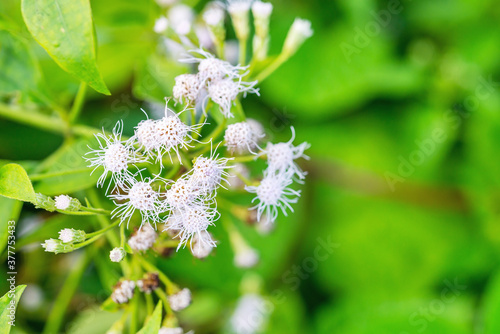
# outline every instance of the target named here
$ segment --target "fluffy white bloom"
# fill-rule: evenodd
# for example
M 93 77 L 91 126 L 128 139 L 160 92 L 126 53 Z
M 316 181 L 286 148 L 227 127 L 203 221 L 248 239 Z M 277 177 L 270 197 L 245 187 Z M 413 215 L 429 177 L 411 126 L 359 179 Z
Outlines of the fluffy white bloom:
M 168 23 L 169 23 L 167 18 L 163 16 L 162 16 L 156 20 L 154 26 L 154 32 L 159 33 L 159 34 L 165 32 L 168 28 Z
M 46 242 L 42 244 L 42 246 L 45 250 L 47 252 L 53 252 L 55 253 L 60 244 L 60 241 L 55 239 L 49 239 L 44 241 Z
M 173 183 L 170 189 L 166 193 L 166 197 L 165 204 L 167 204 L 169 208 L 176 209 L 183 209 L 193 204 L 197 198 L 199 194 L 197 187 L 186 177 L 182 177 Z
M 144 225 L 132 235 L 128 241 L 129 246 L 134 250 L 139 251 L 145 251 L 152 247 L 157 238 L 157 234 L 153 227 L 149 224 Z
M 163 7 L 167 7 L 171 5 L 172 5 L 178 1 L 179 0 L 156 0 L 157 4 Z
M 265 137 L 265 132 L 264 128 L 260 122 L 256 120 L 251 118 L 247 118 L 246 121 L 250 127 L 251 128 L 251 132 L 253 139 L 254 142 L 256 143 L 260 142 L 258 141 L 264 137 Z
M 200 235 L 201 231 L 206 231 L 210 225 L 214 225 L 214 221 L 219 218 L 219 213 L 214 209 L 203 205 L 195 204 L 183 209 L 173 211 L 168 218 L 166 228 L 168 230 L 178 231 L 174 238 L 180 238 L 178 249 L 183 246 L 196 235 L 198 235 L 198 242 L 200 242 L 215 247 L 216 245 L 212 238 L 204 238 L 204 235 Z
M 293 23 L 288 33 L 284 43 L 283 51 L 286 55 L 290 56 L 296 52 L 299 47 L 303 44 L 305 40 L 309 38 L 313 35 L 313 31 L 311 27 L 311 22 L 307 20 L 299 18 L 296 18 Z
M 157 179 L 147 179 L 140 181 L 132 179 L 121 187 L 124 193 L 113 194 L 108 197 L 112 198 L 115 202 L 116 207 L 112 213 L 112 217 L 119 216 L 122 222 L 127 221 L 127 225 L 136 209 L 140 211 L 143 223 L 150 221 L 155 223 L 159 220 L 158 213 L 161 207 L 161 203 L 159 197 L 159 192 L 154 190 L 150 184 Z
M 196 159 L 194 163 L 190 180 L 194 186 L 198 188 L 202 194 L 208 194 L 217 189 L 223 182 L 227 183 L 228 172 L 226 170 L 231 167 L 227 166 L 227 164 L 230 159 L 226 158 L 219 158 L 219 155 L 215 153 L 216 150 L 211 152 L 211 156 L 208 158 L 201 156 Z
M 246 75 L 248 67 L 238 66 L 231 65 L 229 62 L 219 59 L 210 53 L 202 49 L 190 50 L 190 55 L 186 58 L 181 59 L 182 62 L 189 63 L 198 63 L 198 75 L 201 82 L 204 83 L 209 84 L 224 78 L 239 79 Z
M 99 149 L 92 150 L 85 155 L 94 155 L 92 158 L 84 157 L 90 163 L 89 167 L 94 167 L 92 174 L 98 167 L 103 167 L 104 171 L 97 183 L 98 186 L 102 187 L 106 179 L 109 172 L 111 172 L 111 181 L 109 185 L 113 183 L 120 186 L 129 178 L 131 174 L 128 170 L 128 166 L 131 164 L 142 162 L 143 158 L 139 157 L 132 147 L 127 143 L 122 142 L 121 138 L 123 127 L 123 122 L 119 120 L 113 129 L 113 134 L 109 137 L 104 133 L 94 134 L 99 144 Z
M 255 294 L 246 294 L 240 298 L 230 321 L 232 330 L 237 334 L 255 334 L 262 331 L 267 322 L 271 310 L 266 306 L 266 302 L 262 297 Z
M 65 210 L 69 208 L 71 200 L 71 197 L 67 195 L 60 195 L 55 197 L 55 207 L 60 210 Z
M 259 137 L 259 135 L 253 132 L 252 126 L 248 122 L 244 121 L 245 122 L 241 122 L 228 125 L 224 136 L 225 144 L 228 148 L 231 153 L 237 152 L 238 153 L 242 153 L 246 151 L 252 152 L 252 148 L 253 149 L 257 147 L 257 141 L 256 141 Z
M 244 164 L 238 163 L 233 166 L 233 168 L 229 170 L 228 182 L 231 189 L 239 189 L 244 188 L 245 184 L 240 178 L 239 175 L 243 177 L 248 179 L 250 176 L 250 171 Z
M 112 300 L 117 303 L 120 304 L 126 303 L 133 297 L 134 293 L 135 283 L 134 281 L 126 280 L 122 280 L 115 285 L 114 290 L 111 296 Z
M 192 239 L 191 252 L 195 257 L 202 259 L 207 257 L 212 251 L 214 247 L 215 243 L 210 233 L 206 231 L 202 231 L 195 234 Z
M 257 209 L 257 219 L 260 220 L 263 213 L 265 213 L 270 221 L 274 222 L 278 215 L 278 209 L 280 209 L 286 217 L 287 215 L 287 208 L 293 212 L 293 209 L 290 204 L 297 202 L 301 192 L 292 189 L 288 187 L 293 181 L 291 172 L 277 173 L 266 170 L 264 173 L 264 178 L 258 186 L 246 186 L 245 189 L 251 193 L 256 193 L 257 196 L 252 200 L 252 203 L 258 200 L 259 203 L 251 209 Z
M 64 228 L 66 229 L 62 229 L 59 233 L 59 238 L 62 242 L 67 243 L 77 243 L 85 241 L 85 232 L 81 230 L 69 229 L 71 228 Z
M 256 230 L 262 235 L 267 235 L 273 231 L 275 226 L 275 224 L 266 217 L 268 216 L 264 213 L 261 217 L 260 220 L 257 221 L 256 226 Z
M 182 35 L 187 35 L 191 31 L 194 18 L 194 13 L 191 7 L 183 4 L 178 4 L 171 8 L 168 13 L 168 19 L 171 24 L 172 28 L 177 34 Z
M 259 261 L 259 256 L 258 252 L 254 249 L 247 246 L 245 246 L 238 250 L 237 251 L 235 255 L 234 262 L 237 267 L 244 268 L 250 268 L 256 266 Z
M 276 144 L 268 143 L 266 148 L 263 152 L 263 154 L 267 154 L 267 160 L 270 171 L 276 171 L 282 173 L 290 170 L 301 179 L 305 178 L 306 173 L 301 170 L 294 160 L 300 158 L 310 159 L 303 152 L 310 147 L 309 143 L 305 142 L 297 146 L 292 145 L 295 135 L 295 131 L 293 127 L 291 127 L 292 135 L 291 139 L 287 142 L 278 143 Z
M 126 254 L 124 249 L 120 247 L 116 247 L 110 251 L 110 260 L 113 262 L 118 262 L 122 261 Z
M 195 33 L 198 39 L 200 47 L 208 49 L 212 48 L 214 44 L 211 32 L 207 27 L 206 25 L 200 24 L 196 24 L 195 27 Z
M 156 125 L 154 120 L 150 119 L 146 119 L 141 121 L 136 127 L 134 137 L 131 138 L 135 139 L 141 146 L 142 149 L 150 156 L 153 151 L 158 149 L 160 145 L 157 139 L 156 130 Z
M 209 26 L 217 26 L 223 24 L 224 19 L 225 17 L 225 13 L 223 9 L 221 7 L 217 6 L 212 6 L 206 10 L 203 14 L 203 19 L 205 23 Z
M 169 296 L 168 298 L 170 305 L 171 309 L 174 311 L 180 311 L 188 307 L 191 303 L 191 292 L 189 289 L 185 288 L 178 292 Z
M 214 102 L 219 105 L 223 114 L 226 118 L 230 118 L 235 116 L 231 113 L 231 107 L 233 104 L 233 102 L 237 97 L 239 93 L 243 93 L 245 97 L 247 93 L 254 93 L 259 95 L 258 90 L 254 88 L 254 87 L 258 81 L 250 82 L 234 81 L 230 78 L 226 78 L 214 82 L 209 85 L 208 90 L 208 95 L 212 100 Z
M 183 74 L 175 77 L 175 84 L 173 88 L 173 94 L 174 98 L 177 102 L 191 104 L 195 103 L 199 95 L 200 90 L 202 83 L 199 78 L 199 74 Z

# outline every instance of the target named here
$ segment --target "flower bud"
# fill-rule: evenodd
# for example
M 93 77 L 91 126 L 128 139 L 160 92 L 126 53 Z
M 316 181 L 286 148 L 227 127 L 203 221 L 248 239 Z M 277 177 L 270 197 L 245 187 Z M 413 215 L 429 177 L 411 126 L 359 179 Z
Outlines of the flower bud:
M 213 5 L 205 11 L 203 15 L 203 19 L 209 29 L 211 36 L 213 40 L 216 45 L 220 45 L 224 42 L 226 35 L 226 31 L 224 25 L 225 11 L 217 5 Z
M 188 307 L 191 303 L 191 293 L 189 289 L 185 288 L 178 292 L 169 296 L 168 298 L 170 305 L 171 309 L 174 311 L 180 311 Z
M 158 288 L 160 283 L 159 280 L 159 275 L 156 273 L 146 273 L 143 278 L 144 279 L 141 279 L 136 282 L 138 287 L 140 291 L 146 293 L 150 293 Z
M 126 254 L 124 249 L 122 248 L 115 247 L 110 253 L 110 260 L 113 262 L 121 262 L 125 256 Z
M 156 20 L 154 26 L 154 32 L 160 34 L 164 32 L 168 29 L 168 23 L 169 23 L 167 18 L 163 16 L 162 16 Z
M 256 36 L 257 36 L 264 40 L 267 39 L 269 32 L 269 22 L 270 16 L 272 12 L 273 6 L 271 3 L 266 3 L 259 1 L 255 1 L 252 5 L 252 11 L 254 18 L 254 23 Z
M 244 247 L 237 251 L 235 255 L 234 262 L 237 267 L 242 268 L 251 268 L 255 266 L 259 261 L 259 255 L 255 249 L 248 247 Z
M 249 19 L 250 1 L 244 0 L 231 0 L 228 6 L 228 11 L 230 14 L 232 20 L 236 35 L 239 40 L 247 40 L 249 35 Z
M 67 195 L 60 195 L 55 197 L 55 205 L 56 209 L 60 210 L 69 211 L 78 211 L 81 207 L 81 205 L 79 201 L 75 198 L 73 198 Z
M 56 254 L 61 253 L 66 253 L 70 252 L 74 250 L 74 248 L 72 244 L 66 244 L 61 241 L 62 240 L 54 239 L 47 239 L 42 245 L 46 252 L 52 252 Z
M 86 237 L 85 231 L 66 228 L 66 229 L 61 230 L 59 233 L 59 239 L 64 243 L 77 243 L 85 241 Z
M 46 211 L 52 212 L 56 210 L 55 202 L 51 197 L 44 195 L 40 193 L 36 193 L 34 202 L 35 208 L 38 208 L 48 210 Z
M 127 303 L 133 297 L 134 293 L 135 283 L 134 281 L 126 280 L 121 280 L 123 281 L 119 281 L 114 287 L 114 290 L 111 296 L 111 298 L 115 303 L 120 304 Z
M 282 53 L 286 56 L 289 57 L 294 54 L 303 43 L 307 39 L 313 35 L 313 31 L 311 27 L 311 22 L 307 20 L 299 18 L 296 18 L 288 32 L 284 45 Z

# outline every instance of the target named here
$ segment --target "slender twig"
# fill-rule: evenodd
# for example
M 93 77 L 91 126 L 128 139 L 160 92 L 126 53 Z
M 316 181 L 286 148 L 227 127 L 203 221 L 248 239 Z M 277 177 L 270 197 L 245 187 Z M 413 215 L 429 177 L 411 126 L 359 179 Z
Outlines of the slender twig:
M 81 112 L 85 98 L 86 90 L 87 86 L 85 82 L 81 82 L 76 96 L 72 107 L 69 115 L 69 119 L 70 123 L 75 123 L 76 120 Z

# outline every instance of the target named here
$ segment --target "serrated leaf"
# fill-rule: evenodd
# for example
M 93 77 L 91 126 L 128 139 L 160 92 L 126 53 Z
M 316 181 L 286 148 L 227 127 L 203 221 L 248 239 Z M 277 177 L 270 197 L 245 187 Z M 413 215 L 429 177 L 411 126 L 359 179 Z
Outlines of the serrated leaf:
M 7 94 L 19 91 L 28 92 L 35 88 L 40 76 L 40 70 L 32 53 L 26 41 L 19 36 L 11 32 L 4 30 L 0 30 L 0 68 L 3 68 L 0 72 L 0 94 Z
M 0 334 L 9 334 L 11 329 L 11 321 L 15 321 L 15 315 L 11 314 L 15 312 L 16 308 L 20 298 L 23 292 L 27 285 L 19 285 L 12 291 L 7 292 L 0 300 Z
M 0 195 L 10 198 L 19 200 L 27 202 L 32 202 L 35 198 L 35 193 L 33 187 L 29 178 L 25 170 L 20 165 L 16 164 L 8 164 L 0 168 Z
M 162 316 L 162 303 L 160 300 L 153 313 L 149 319 L 146 322 L 144 326 L 137 334 L 156 334 L 159 332 L 161 324 Z
M 64 70 L 86 83 L 98 92 L 109 95 L 110 93 L 103 80 L 96 63 L 95 38 L 89 0 L 22 0 L 22 14 L 28 29 L 35 39 Z

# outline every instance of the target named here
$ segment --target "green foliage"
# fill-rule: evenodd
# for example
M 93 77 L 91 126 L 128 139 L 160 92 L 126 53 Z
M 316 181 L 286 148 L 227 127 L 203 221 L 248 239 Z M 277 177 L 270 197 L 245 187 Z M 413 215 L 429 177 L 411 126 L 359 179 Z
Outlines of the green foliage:
M 30 180 L 25 170 L 20 165 L 16 164 L 8 164 L 0 168 L 0 195 L 2 196 L 27 202 L 33 202 L 35 199 L 35 192 L 32 185 Z
M 58 0 L 54 1 L 22 0 L 22 11 L 25 22 L 30 32 L 37 41 L 64 70 L 86 83 L 97 91 L 104 94 L 110 94 L 97 68 L 94 31 L 89 0 Z
M 161 301 L 159 301 L 155 308 L 154 312 L 153 313 L 150 318 L 146 321 L 144 327 L 138 332 L 136 333 L 141 334 L 156 334 L 160 330 L 162 318 L 162 308 L 163 306 Z
M 5 295 L 0 298 L 0 334 L 9 334 L 11 330 L 11 321 L 15 321 L 15 312 L 19 301 L 23 292 L 27 285 L 19 285 L 12 291 L 7 292 Z

